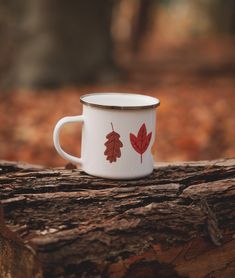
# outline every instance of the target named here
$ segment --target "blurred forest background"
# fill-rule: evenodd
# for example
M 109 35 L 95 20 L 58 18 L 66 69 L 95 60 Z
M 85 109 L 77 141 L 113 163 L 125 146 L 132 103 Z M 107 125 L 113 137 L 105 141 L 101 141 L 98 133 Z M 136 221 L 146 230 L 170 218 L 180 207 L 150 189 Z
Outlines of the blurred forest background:
M 80 95 L 92 92 L 130 92 L 141 93 L 155 96 L 161 100 L 161 105 L 158 110 L 157 131 L 157 139 L 153 149 L 154 157 L 158 161 L 195 160 L 235 156 L 235 0 L 229 0 L 72 0 L 68 1 L 58 0 L 26 0 L 22 1 L 0 0 L 0 159 L 24 161 L 52 166 L 65 165 L 65 161 L 58 156 L 53 147 L 52 134 L 54 126 L 61 117 L 68 115 L 78 115 L 83 111 L 79 99 Z M 64 128 L 61 135 L 62 146 L 70 153 L 78 155 L 80 151 L 81 127 L 75 124 Z

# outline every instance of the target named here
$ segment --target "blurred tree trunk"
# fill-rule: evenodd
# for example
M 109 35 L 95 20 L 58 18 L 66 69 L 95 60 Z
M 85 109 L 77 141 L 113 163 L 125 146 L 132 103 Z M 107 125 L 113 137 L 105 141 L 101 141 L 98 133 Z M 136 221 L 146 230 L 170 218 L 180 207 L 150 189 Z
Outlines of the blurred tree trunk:
M 143 40 L 147 33 L 151 28 L 152 23 L 154 14 L 153 12 L 157 9 L 158 0 L 139 0 L 139 7 L 137 11 L 136 17 L 133 23 L 133 27 L 132 38 L 131 43 L 132 41 L 132 48 L 133 52 L 138 52 L 141 46 L 141 41 Z
M 103 72 L 108 72 L 115 68 L 112 56 L 112 44 L 110 32 L 111 19 L 113 4 L 113 0 L 101 0 L 97 1 L 89 0 L 72 0 L 68 1 L 58 0 L 25 0 L 21 5 L 22 12 L 18 16 L 18 21 L 17 32 L 19 35 L 16 58 L 10 69 L 8 82 L 8 86 L 33 88 L 56 87 L 71 84 L 77 84 L 83 81 L 88 81 L 96 79 Z
M 235 34 L 235 1 L 233 0 L 213 0 L 212 3 L 211 12 L 213 20 L 213 23 L 217 32 L 227 34 Z
M 210 32 L 216 34 L 220 34 L 231 35 L 235 34 L 235 1 L 233 0 L 206 0 L 208 1 L 202 0 L 194 0 L 195 8 L 199 13 L 203 11 L 205 16 L 207 17 L 211 26 L 211 28 Z

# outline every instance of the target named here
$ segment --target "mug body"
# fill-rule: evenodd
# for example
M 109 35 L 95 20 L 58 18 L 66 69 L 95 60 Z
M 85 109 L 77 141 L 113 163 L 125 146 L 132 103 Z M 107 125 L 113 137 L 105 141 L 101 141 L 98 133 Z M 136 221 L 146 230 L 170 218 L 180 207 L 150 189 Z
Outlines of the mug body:
M 111 101 L 106 98 L 113 94 L 103 94 L 103 98 L 98 94 L 92 94 L 81 97 L 81 101 L 83 104 L 83 111 L 84 121 L 82 133 L 82 145 L 81 149 L 82 165 L 82 169 L 88 174 L 100 177 L 114 179 L 133 179 L 143 177 L 149 175 L 153 170 L 153 158 L 151 152 L 151 148 L 154 142 L 155 138 L 156 106 L 160 103 L 157 99 L 141 95 L 130 95 L 130 99 L 125 99 L 125 94 L 115 94 L 120 96 L 116 98 L 111 96 Z

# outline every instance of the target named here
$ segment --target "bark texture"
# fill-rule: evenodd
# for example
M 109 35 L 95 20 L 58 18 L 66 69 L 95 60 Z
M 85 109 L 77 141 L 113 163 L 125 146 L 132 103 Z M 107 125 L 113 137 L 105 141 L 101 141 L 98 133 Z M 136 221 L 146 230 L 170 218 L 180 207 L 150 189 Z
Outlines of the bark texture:
M 103 277 L 116 278 L 177 277 L 204 278 L 214 277 L 218 278 L 235 277 L 235 158 L 222 160 L 173 164 L 162 164 L 147 178 L 134 181 L 115 181 L 92 177 L 77 169 L 46 169 L 35 166 L 4 162 L 0 162 L 0 198 L 4 211 L 5 225 L 3 221 L 3 215 L 0 215 L 0 271 L 11 277 L 61 277 Z M 22 276 L 22 271 L 28 272 Z

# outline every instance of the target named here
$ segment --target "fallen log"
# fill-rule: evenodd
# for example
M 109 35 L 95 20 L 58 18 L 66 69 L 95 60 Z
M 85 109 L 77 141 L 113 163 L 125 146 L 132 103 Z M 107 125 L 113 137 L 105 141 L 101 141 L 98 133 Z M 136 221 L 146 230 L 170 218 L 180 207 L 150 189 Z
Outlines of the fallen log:
M 0 161 L 0 200 L 5 214 L 0 214 L 0 277 L 100 277 L 117 278 L 188 277 L 192 278 L 213 277 L 235 277 L 235 159 L 222 159 L 224 160 L 170 164 L 159 164 L 157 169 L 147 178 L 131 181 L 113 181 L 89 176 L 80 170 L 69 167 L 65 169 L 47 169 L 42 167 Z

